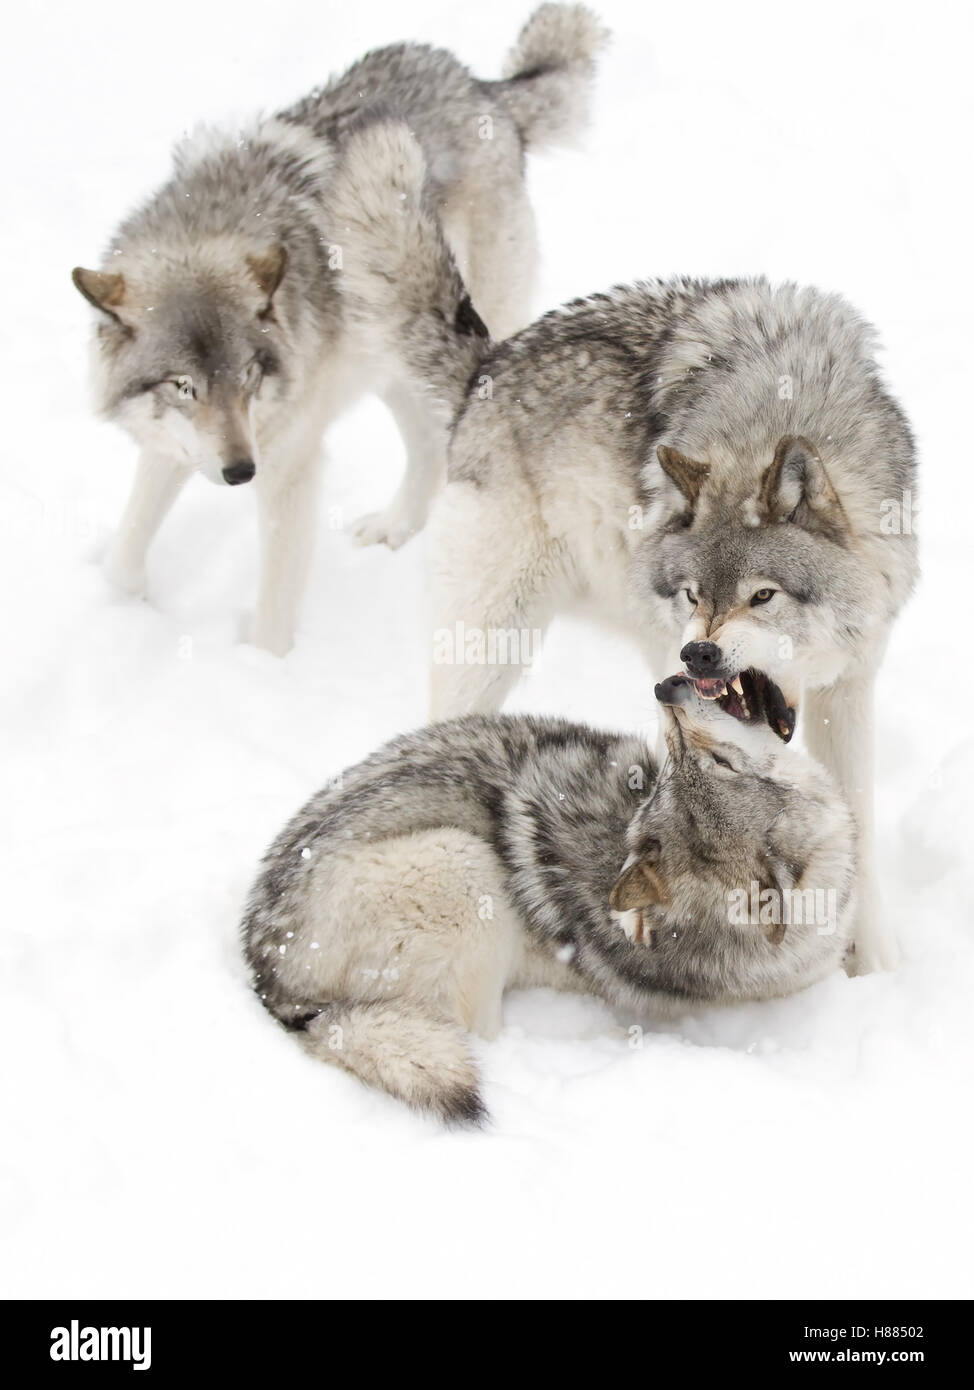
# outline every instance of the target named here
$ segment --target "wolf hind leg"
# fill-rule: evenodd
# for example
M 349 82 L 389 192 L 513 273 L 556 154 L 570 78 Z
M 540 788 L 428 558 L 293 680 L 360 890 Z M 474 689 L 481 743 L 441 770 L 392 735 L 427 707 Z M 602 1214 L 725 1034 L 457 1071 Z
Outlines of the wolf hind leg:
M 111 583 L 128 593 L 140 595 L 144 592 L 146 555 L 150 544 L 185 483 L 191 470 L 163 455 L 142 450 L 139 457 L 132 487 L 125 509 L 105 560 L 105 573 Z
M 532 307 L 539 257 L 535 218 L 523 179 L 519 174 L 516 181 L 500 185 L 492 184 L 488 195 L 468 207 L 464 239 L 465 280 L 474 306 L 486 325 L 494 341 L 502 341 L 533 321 Z
M 468 1035 L 494 1036 L 500 1028 L 502 993 L 514 970 L 520 935 L 519 918 L 507 900 L 503 869 L 492 849 L 479 836 L 445 827 L 336 851 L 322 863 L 321 891 L 314 898 L 328 903 L 328 919 L 342 924 L 334 946 L 324 925 L 307 925 L 288 942 L 293 985 L 326 998 L 338 992 L 347 997 L 327 1003 L 302 1027 L 301 1040 L 312 1055 L 341 1066 L 364 1082 L 452 1123 L 477 1123 L 487 1116 L 479 1091 L 479 1076 Z M 304 950 L 307 932 L 315 937 L 317 949 Z M 287 1008 L 275 1010 L 286 1022 Z
M 446 471 L 446 433 L 445 428 L 419 390 L 405 381 L 397 381 L 384 390 L 383 399 L 395 419 L 407 452 L 406 471 L 397 492 L 384 510 L 361 517 L 352 526 L 352 537 L 361 545 L 384 543 L 395 550 L 424 527 L 432 499 L 444 480 Z

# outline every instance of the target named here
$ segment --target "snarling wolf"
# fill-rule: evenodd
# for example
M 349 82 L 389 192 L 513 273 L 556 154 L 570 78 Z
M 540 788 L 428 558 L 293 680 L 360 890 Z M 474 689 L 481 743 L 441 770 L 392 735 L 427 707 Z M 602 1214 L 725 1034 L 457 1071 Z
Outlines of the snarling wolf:
M 908 504 L 915 495 L 915 447 L 905 417 L 883 384 L 876 364 L 874 332 L 841 297 L 791 285 L 776 288 L 762 280 L 647 282 L 574 301 L 484 354 L 459 410 L 449 450 L 448 483 L 431 513 L 428 542 L 432 568 L 431 630 L 542 631 L 557 612 L 582 605 L 638 641 L 656 674 L 685 666 L 716 698 L 733 701 L 739 673 L 754 668 L 766 672 L 798 711 L 806 746 L 834 774 L 853 808 L 861 835 L 861 885 L 855 960 L 861 971 L 895 964 L 896 943 L 877 909 L 871 849 L 873 761 L 872 690 L 892 622 L 916 581 L 916 541 Z M 433 718 L 497 710 L 520 672 L 517 665 L 459 661 L 432 665 Z
M 405 480 L 387 511 L 357 523 L 357 539 L 399 545 L 420 526 L 444 470 L 446 423 L 454 407 L 471 341 L 505 336 L 527 320 L 537 243 L 524 178 L 524 150 L 564 139 L 583 121 L 602 28 L 582 6 L 545 4 L 527 21 L 500 81 L 480 82 L 448 52 L 409 43 L 372 52 L 322 90 L 241 132 L 206 131 L 178 147 L 170 181 L 118 228 L 99 270 L 76 268 L 73 283 L 98 312 L 94 359 L 98 408 L 132 434 L 141 449 L 135 483 L 107 562 L 110 576 L 127 591 L 142 591 L 148 544 L 188 476 L 196 470 L 217 484 L 256 486 L 262 552 L 253 640 L 277 654 L 289 648 L 311 553 L 317 462 L 324 428 L 364 390 L 378 392 L 394 415 L 409 455 Z M 464 340 L 456 361 L 441 364 L 436 378 L 454 381 L 447 403 L 430 388 L 424 359 L 454 348 L 448 330 Z M 406 360 L 383 303 L 402 321 L 421 323 L 416 357 Z M 367 311 L 355 288 L 376 281 Z M 442 322 L 443 294 L 451 301 L 450 324 Z M 476 300 L 455 293 L 459 275 Z
M 242 938 L 257 992 L 269 1012 L 313 1054 L 448 1122 L 478 1122 L 485 1113 L 467 1034 L 496 1035 L 506 988 L 539 985 L 593 993 L 620 1007 L 658 1016 L 698 1006 L 778 996 L 800 989 L 835 969 L 847 951 L 855 891 L 855 836 L 851 815 L 831 780 L 816 763 L 786 745 L 794 717 L 781 691 L 763 672 L 747 671 L 735 701 L 713 700 L 682 672 L 657 686 L 666 726 L 667 757 L 662 772 L 642 740 L 551 719 L 469 716 L 396 738 L 316 796 L 297 814 L 269 849 L 246 907 Z M 761 903 L 757 913 L 740 911 L 741 901 Z M 807 908 L 775 910 L 794 899 Z

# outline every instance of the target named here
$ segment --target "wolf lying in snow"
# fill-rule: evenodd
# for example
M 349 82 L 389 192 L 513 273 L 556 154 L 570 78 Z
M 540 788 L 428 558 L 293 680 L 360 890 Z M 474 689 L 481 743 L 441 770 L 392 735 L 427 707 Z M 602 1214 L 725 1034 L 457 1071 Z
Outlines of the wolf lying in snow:
M 485 1114 L 467 1034 L 496 1035 L 506 988 L 543 985 L 597 994 L 615 1005 L 651 1013 L 780 995 L 805 987 L 838 966 L 847 950 L 854 899 L 854 830 L 851 816 L 827 774 L 799 752 L 784 748 L 795 719 L 778 687 L 758 671 L 747 671 L 727 698 L 703 699 L 689 676 L 676 676 L 656 687 L 664 709 L 668 756 L 661 773 L 641 740 L 549 719 L 471 716 L 402 735 L 310 800 L 270 847 L 246 907 L 242 937 L 257 991 L 269 1011 L 314 1055 L 447 1121 L 477 1121 Z M 805 911 L 773 910 L 796 898 Z M 760 902 L 758 916 L 740 906 Z
M 94 355 L 99 408 L 132 434 L 141 449 L 134 486 L 108 559 L 108 574 L 127 591 L 143 590 L 147 547 L 188 476 L 198 470 L 215 483 L 238 485 L 255 479 L 262 561 L 253 640 L 277 654 L 289 649 L 311 554 L 316 468 L 323 430 L 365 389 L 380 393 L 397 421 L 409 454 L 405 482 L 386 512 L 359 522 L 358 539 L 398 545 L 420 526 L 444 470 L 446 424 L 464 385 L 449 361 L 436 364 L 451 385 L 447 403 L 427 390 L 422 358 L 451 351 L 449 334 L 505 336 L 526 321 L 536 257 L 535 233 L 524 181 L 524 149 L 563 139 L 583 120 L 602 28 L 582 6 L 545 4 L 527 21 L 499 82 L 479 82 L 448 52 L 410 43 L 372 52 L 325 88 L 241 134 L 210 132 L 179 147 L 171 181 L 119 227 L 100 270 L 75 269 L 73 282 L 99 313 Z M 364 276 L 380 281 L 401 317 L 421 317 L 424 329 L 419 359 L 404 359 L 390 321 L 365 310 L 351 284 Z M 418 142 L 404 155 L 392 119 L 406 123 Z M 457 291 L 457 266 L 478 309 Z M 418 237 L 450 253 L 439 256 L 409 238 Z M 452 307 L 448 325 L 441 321 L 444 291 Z

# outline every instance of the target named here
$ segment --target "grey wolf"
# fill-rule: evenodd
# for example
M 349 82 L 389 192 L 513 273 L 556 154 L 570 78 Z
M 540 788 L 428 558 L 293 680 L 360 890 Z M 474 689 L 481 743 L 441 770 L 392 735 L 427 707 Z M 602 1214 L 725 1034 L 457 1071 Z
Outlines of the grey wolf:
M 98 312 L 93 359 L 98 408 L 132 434 L 140 451 L 134 487 L 106 563 L 110 577 L 127 591 L 144 590 L 146 549 L 183 485 L 195 470 L 221 486 L 255 482 L 262 553 L 253 639 L 274 653 L 289 649 L 310 559 L 319 450 L 324 429 L 363 391 L 378 392 L 396 419 L 409 455 L 404 482 L 389 508 L 354 528 L 359 541 L 400 544 L 423 524 L 430 498 L 443 477 L 448 407 L 427 388 L 420 361 L 404 360 L 388 323 L 364 310 L 353 286 L 370 277 L 391 292 L 398 314 L 424 324 L 421 358 L 450 344 L 438 319 L 441 290 L 460 306 L 448 326 L 462 338 L 503 337 L 525 322 L 536 260 L 536 238 L 524 178 L 524 151 L 569 137 L 583 119 L 602 29 L 583 6 L 546 4 L 526 22 L 500 82 L 479 81 L 448 52 L 410 43 L 372 52 L 322 90 L 244 131 L 205 131 L 178 147 L 171 180 L 119 226 L 99 270 L 74 269 L 74 284 Z M 477 311 L 457 289 L 458 273 L 475 296 Z M 437 266 L 432 283 L 414 267 Z M 445 363 L 441 374 L 460 373 L 460 364 Z
M 688 673 L 726 685 L 748 667 L 765 671 L 801 712 L 805 744 L 839 781 L 860 826 L 862 887 L 856 934 L 858 970 L 894 965 L 897 946 L 879 913 L 872 865 L 873 685 L 893 620 L 916 580 L 916 538 L 910 525 L 896 525 L 895 504 L 915 487 L 915 449 L 906 418 L 879 377 L 873 331 L 841 297 L 791 285 L 774 288 L 764 280 L 706 282 L 682 279 L 623 287 L 567 304 L 485 354 L 461 403 L 450 443 L 447 484 L 430 517 L 431 623 L 434 630 L 542 631 L 557 612 L 581 605 L 637 640 L 657 674 L 685 661 Z M 456 662 L 433 665 L 431 714 L 435 718 L 499 709 L 520 670 L 512 663 Z
M 496 1035 L 505 989 L 540 985 L 595 994 L 618 1006 L 660 1016 L 689 1007 L 782 995 L 806 986 L 837 967 L 848 947 L 855 892 L 855 834 L 851 816 L 830 778 L 811 760 L 785 745 L 793 718 L 780 691 L 759 672 L 745 672 L 730 695 L 711 700 L 709 687 L 680 674 L 657 687 L 666 726 L 667 757 L 662 772 L 641 739 L 551 719 L 473 715 L 397 737 L 310 800 L 269 847 L 241 924 L 244 950 L 264 1007 L 314 1055 L 448 1122 L 479 1122 L 485 1113 L 467 1034 Z M 825 894 L 835 906 L 827 925 L 804 918 L 786 927 L 780 914 L 739 917 L 728 904 L 757 885 L 762 901 Z

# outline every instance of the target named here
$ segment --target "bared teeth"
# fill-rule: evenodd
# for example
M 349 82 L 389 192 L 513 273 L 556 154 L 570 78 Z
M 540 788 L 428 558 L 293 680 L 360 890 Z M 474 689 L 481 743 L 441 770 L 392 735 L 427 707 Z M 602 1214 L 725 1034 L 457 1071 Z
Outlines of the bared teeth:
M 715 700 L 721 698 L 726 692 L 726 684 L 721 678 L 701 678 L 694 680 L 694 687 L 699 696 L 706 700 Z
M 734 689 L 739 696 L 744 697 L 744 693 L 739 673 L 730 683 L 731 688 Z

